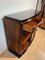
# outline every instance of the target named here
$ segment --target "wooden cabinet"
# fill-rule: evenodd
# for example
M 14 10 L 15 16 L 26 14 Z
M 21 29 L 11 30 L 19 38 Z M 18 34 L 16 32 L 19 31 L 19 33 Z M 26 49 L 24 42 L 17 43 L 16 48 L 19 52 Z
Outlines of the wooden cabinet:
M 6 16 L 6 17 L 4 17 L 3 22 L 4 23 L 5 33 L 6 34 L 6 41 L 7 41 L 7 45 L 10 52 L 14 53 L 14 54 L 17 54 L 18 56 L 21 56 L 31 43 L 32 42 L 35 35 L 36 29 L 33 27 L 36 26 L 38 23 L 33 21 L 33 19 L 30 21 L 30 19 L 31 17 L 29 17 L 27 18 L 24 15 L 21 16 L 22 15 L 18 16 L 21 13 L 17 14 L 17 15 L 15 14 L 15 15 L 13 14 L 14 15 Z M 24 17 L 21 20 L 20 17 Z M 19 18 L 19 19 L 16 19 L 16 18 Z M 29 13 L 27 14 L 28 15 Z M 17 17 L 14 17 L 17 16 Z M 28 11 L 29 12 L 29 11 Z M 25 18 L 26 18 L 26 19 Z
M 15 21 L 7 18 L 3 18 L 5 19 L 2 21 L 4 21 L 4 25 L 5 29 L 6 37 L 8 48 L 12 50 L 18 54 L 19 55 L 21 55 L 27 48 L 30 44 L 31 40 L 31 35 L 33 35 L 29 32 L 23 30 L 23 24 L 19 23 L 21 22 Z

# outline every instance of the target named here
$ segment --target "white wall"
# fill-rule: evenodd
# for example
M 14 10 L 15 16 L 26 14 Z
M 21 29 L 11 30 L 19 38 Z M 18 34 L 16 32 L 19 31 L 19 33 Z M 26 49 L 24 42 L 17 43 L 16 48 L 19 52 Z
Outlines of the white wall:
M 0 54 L 4 51 L 5 51 L 7 47 L 6 42 L 4 30 L 3 23 L 1 19 L 0 20 Z
M 42 0 L 39 0 L 37 11 L 36 13 L 39 13 L 37 12 L 41 10 L 41 4 Z
M 7 48 L 6 44 L 6 40 L 5 37 L 3 24 L 2 19 L 3 16 L 17 12 L 26 10 L 30 9 L 34 9 L 35 10 L 37 0 L 0 0 L 0 54 Z
M 1 14 L 0 18 L 1 17 L 7 14 L 17 12 L 29 9 L 35 9 L 36 3 L 37 0 L 0 0 L 0 16 Z

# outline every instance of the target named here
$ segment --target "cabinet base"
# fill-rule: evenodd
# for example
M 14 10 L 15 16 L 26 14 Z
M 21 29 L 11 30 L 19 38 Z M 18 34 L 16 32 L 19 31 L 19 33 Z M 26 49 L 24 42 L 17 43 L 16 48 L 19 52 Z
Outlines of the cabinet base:
M 19 58 L 25 53 L 27 49 L 21 54 L 16 53 L 16 52 L 11 49 L 8 49 L 9 51 Z

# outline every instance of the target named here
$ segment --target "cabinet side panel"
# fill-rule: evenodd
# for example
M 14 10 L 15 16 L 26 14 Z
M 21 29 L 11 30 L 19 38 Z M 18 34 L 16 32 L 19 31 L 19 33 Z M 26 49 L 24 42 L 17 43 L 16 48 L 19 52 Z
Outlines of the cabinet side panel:
M 20 31 L 21 31 L 19 22 L 15 20 L 11 20 L 7 18 L 5 18 L 3 19 L 5 31 L 7 43 L 8 48 L 13 50 L 14 51 L 19 54 L 20 50 L 19 46 L 20 38 Z

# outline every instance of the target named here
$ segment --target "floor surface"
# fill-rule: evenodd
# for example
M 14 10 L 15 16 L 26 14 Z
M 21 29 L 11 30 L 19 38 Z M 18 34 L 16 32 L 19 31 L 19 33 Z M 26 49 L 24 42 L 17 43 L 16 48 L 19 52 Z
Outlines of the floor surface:
M 5 52 L 0 56 L 0 60 L 3 60 L 6 59 L 6 60 L 45 60 L 45 30 L 42 29 L 37 30 L 36 35 L 32 43 L 24 54 L 19 58 L 8 51 L 7 49 Z M 8 59 L 7 58 L 8 58 Z M 10 58 L 10 59 L 9 59 Z

